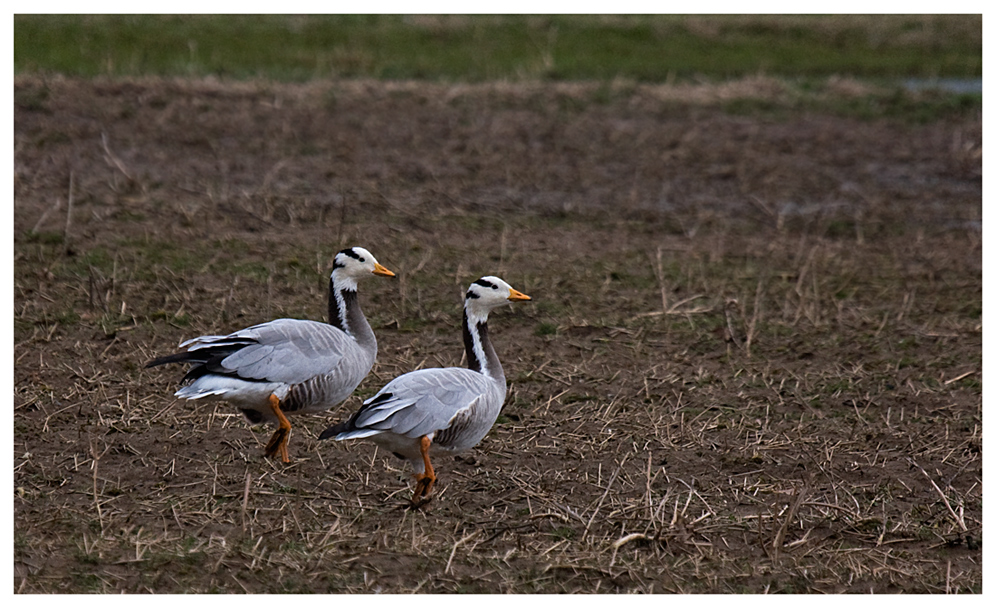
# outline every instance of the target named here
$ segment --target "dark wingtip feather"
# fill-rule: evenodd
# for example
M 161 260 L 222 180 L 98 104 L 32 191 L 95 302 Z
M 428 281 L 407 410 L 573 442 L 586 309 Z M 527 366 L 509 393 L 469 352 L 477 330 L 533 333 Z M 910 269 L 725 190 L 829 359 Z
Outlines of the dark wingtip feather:
M 355 421 L 361 414 L 370 408 L 383 402 L 393 398 L 393 394 L 389 392 L 379 394 L 368 402 L 363 404 L 350 418 L 326 429 L 318 436 L 320 440 L 331 438 L 336 436 L 342 433 L 356 430 Z
M 348 422 L 341 422 L 326 429 L 318 436 L 319 440 L 323 440 L 335 437 L 336 436 L 347 429 Z

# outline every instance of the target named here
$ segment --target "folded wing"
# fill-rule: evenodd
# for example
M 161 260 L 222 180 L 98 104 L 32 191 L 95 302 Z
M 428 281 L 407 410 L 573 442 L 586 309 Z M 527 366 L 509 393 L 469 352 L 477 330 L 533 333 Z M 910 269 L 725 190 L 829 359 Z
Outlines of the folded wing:
M 436 368 L 411 372 L 394 379 L 371 398 L 346 422 L 331 427 L 321 434 L 322 439 L 333 437 L 340 439 L 368 437 L 385 431 L 412 438 L 418 437 L 448 428 L 453 420 L 460 414 L 469 410 L 486 395 L 491 381 L 481 374 L 464 368 Z
M 250 327 L 225 336 L 203 336 L 186 341 L 179 346 L 187 351 L 151 361 L 149 367 L 174 362 L 187 362 L 197 364 L 185 375 L 184 382 L 209 374 L 225 375 L 250 380 L 298 384 L 320 374 L 328 374 L 337 367 L 346 356 L 360 356 L 359 350 L 351 337 L 333 326 L 318 322 L 289 319 L 277 320 Z

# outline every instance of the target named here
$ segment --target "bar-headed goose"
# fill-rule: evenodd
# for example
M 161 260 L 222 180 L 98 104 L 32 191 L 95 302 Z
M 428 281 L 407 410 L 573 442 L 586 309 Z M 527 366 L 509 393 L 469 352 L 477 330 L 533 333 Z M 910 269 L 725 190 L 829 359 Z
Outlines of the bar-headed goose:
M 152 367 L 169 363 L 193 363 L 174 395 L 186 399 L 218 399 L 238 406 L 252 424 L 266 421 L 279 426 L 264 449 L 267 456 L 279 454 L 284 463 L 290 462 L 287 446 L 291 426 L 284 414 L 323 411 L 345 400 L 369 372 L 376 358 L 377 348 L 375 336 L 360 308 L 357 296 L 357 280 L 374 275 L 393 277 L 394 273 L 383 266 L 364 248 L 352 247 L 340 251 L 335 258 L 329 284 L 328 323 L 307 320 L 279 319 L 247 328 L 224 336 L 210 335 L 193 338 L 180 344 L 186 351 L 154 359 L 145 366 Z
M 429 499 L 436 477 L 430 461 L 430 452 L 458 452 L 475 446 L 492 427 L 502 407 L 507 389 L 503 370 L 488 335 L 487 322 L 490 311 L 504 304 L 532 298 L 512 288 L 500 278 L 487 275 L 470 285 L 464 302 L 463 332 L 468 368 L 437 368 L 412 371 L 393 379 L 346 421 L 326 429 L 319 439 L 333 438 L 337 440 L 367 438 L 413 465 L 417 482 L 411 501 L 414 507 L 420 506 Z

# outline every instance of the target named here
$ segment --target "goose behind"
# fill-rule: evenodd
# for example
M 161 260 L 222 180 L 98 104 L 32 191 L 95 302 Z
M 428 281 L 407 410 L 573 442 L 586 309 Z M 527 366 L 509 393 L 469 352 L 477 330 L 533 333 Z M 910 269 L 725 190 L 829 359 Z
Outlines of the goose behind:
M 287 446 L 291 426 L 284 414 L 323 411 L 345 400 L 369 372 L 376 358 L 377 346 L 374 334 L 360 308 L 357 296 L 357 281 L 373 275 L 391 277 L 395 274 L 379 264 L 369 251 L 361 247 L 350 247 L 339 252 L 335 258 L 329 284 L 329 323 L 292 319 L 279 319 L 240 330 L 227 335 L 207 335 L 187 340 L 179 345 L 187 350 L 151 360 L 146 368 L 171 363 L 192 363 L 174 396 L 186 399 L 219 399 L 234 404 L 252 423 L 271 422 L 278 427 L 265 448 L 267 457 L 279 454 L 284 463 L 290 461 Z

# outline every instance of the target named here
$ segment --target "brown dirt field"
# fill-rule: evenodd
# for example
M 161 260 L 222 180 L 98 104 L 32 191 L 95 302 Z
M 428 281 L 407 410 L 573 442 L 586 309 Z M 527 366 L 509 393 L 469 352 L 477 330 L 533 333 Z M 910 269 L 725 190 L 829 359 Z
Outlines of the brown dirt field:
M 722 110 L 724 91 L 645 86 L 502 84 L 472 86 L 364 82 L 287 84 L 160 81 L 84 81 L 19 77 L 14 86 L 14 589 L 21 593 L 84 592 L 875 592 L 982 592 L 981 116 L 920 126 L 809 113 L 730 114 Z M 192 336 L 229 331 L 281 316 L 324 319 L 327 277 L 333 252 L 351 243 L 368 247 L 399 279 L 363 283 L 360 294 L 381 346 L 375 369 L 348 403 L 326 415 L 293 418 L 290 466 L 261 457 L 271 429 L 251 426 L 225 404 L 180 402 L 172 397 L 182 371 L 142 365 Z M 317 442 L 317 435 L 394 376 L 416 368 L 460 364 L 459 297 L 470 280 L 496 273 L 535 300 L 495 315 L 490 328 L 511 385 L 503 416 L 477 449 L 457 458 L 438 458 L 439 493 L 423 511 L 403 509 L 413 481 L 401 462 L 365 444 Z

